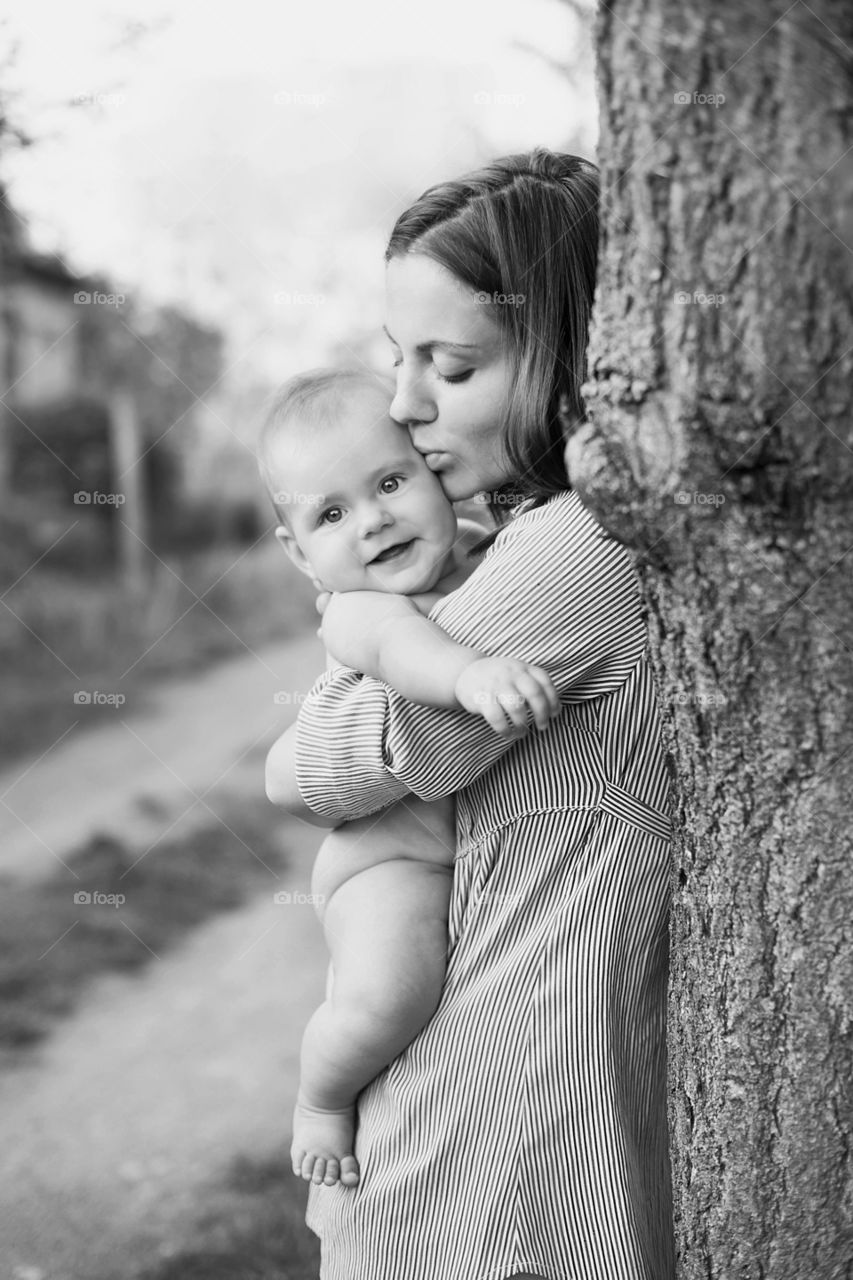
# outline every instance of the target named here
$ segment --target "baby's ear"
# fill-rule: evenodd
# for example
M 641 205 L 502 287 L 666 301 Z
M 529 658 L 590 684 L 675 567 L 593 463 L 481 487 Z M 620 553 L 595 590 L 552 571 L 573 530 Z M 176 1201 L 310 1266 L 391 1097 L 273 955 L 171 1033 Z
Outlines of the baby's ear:
M 309 577 L 314 578 L 314 571 L 291 531 L 284 525 L 278 525 L 275 530 L 275 536 L 286 552 L 288 556 L 298 569 Z

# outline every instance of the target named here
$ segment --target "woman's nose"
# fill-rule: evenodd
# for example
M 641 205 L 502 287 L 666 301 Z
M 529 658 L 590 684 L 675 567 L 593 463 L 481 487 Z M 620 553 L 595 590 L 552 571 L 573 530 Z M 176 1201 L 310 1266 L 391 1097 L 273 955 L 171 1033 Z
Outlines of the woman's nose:
M 436 416 L 435 404 L 423 373 L 406 373 L 401 366 L 398 370 L 395 394 L 390 407 L 390 415 L 395 421 L 406 426 L 422 422 L 432 422 Z

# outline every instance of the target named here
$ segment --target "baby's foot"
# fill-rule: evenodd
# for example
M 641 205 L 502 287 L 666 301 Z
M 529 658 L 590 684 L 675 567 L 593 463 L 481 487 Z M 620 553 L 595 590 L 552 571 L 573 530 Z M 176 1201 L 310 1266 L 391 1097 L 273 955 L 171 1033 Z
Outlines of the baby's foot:
M 355 1108 L 351 1107 L 340 1110 L 325 1110 L 313 1107 L 302 1101 L 297 1101 L 293 1119 L 293 1140 L 291 1148 L 292 1165 L 294 1174 L 317 1185 L 333 1185 L 339 1181 L 346 1186 L 355 1186 L 359 1180 L 359 1167 L 353 1152 L 355 1121 Z

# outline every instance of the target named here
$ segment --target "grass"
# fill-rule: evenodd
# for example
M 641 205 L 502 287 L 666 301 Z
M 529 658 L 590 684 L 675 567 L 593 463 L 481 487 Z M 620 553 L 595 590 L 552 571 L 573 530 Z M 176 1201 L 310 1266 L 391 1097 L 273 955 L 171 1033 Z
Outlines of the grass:
M 136 971 L 186 937 L 188 931 L 215 913 L 238 907 L 256 889 L 272 880 L 259 858 L 275 871 L 285 863 L 282 817 L 265 800 L 237 801 L 223 792 L 210 794 L 211 807 L 229 826 L 215 820 L 185 836 L 165 839 L 133 866 L 139 852 L 110 838 L 98 838 L 70 857 L 79 881 L 64 872 L 36 884 L 8 884 L 0 897 L 0 1050 L 18 1053 L 41 1040 L 57 1020 L 72 1012 L 80 995 L 94 977 L 110 971 Z M 123 895 L 126 901 L 116 906 L 75 901 L 77 894 Z
M 166 564 L 153 561 L 145 592 L 133 592 L 112 574 L 80 574 L 46 559 L 14 580 L 15 567 L 7 565 L 0 614 L 0 703 L 4 729 L 0 757 L 7 760 L 47 748 L 80 716 L 73 697 L 79 690 L 122 695 L 139 707 L 148 689 L 165 678 L 197 672 L 207 664 L 307 630 L 315 622 L 314 593 L 308 580 L 288 569 L 284 556 L 271 538 L 253 549 L 219 547 L 207 552 L 173 558 Z M 115 714 L 114 705 L 94 703 L 86 707 L 86 723 Z
M 286 1158 L 280 1155 L 255 1161 L 242 1156 L 234 1162 L 224 1179 L 206 1188 L 204 1207 L 178 1252 L 136 1276 L 134 1280 L 315 1280 L 319 1273 L 319 1243 L 304 1223 L 307 1186 L 293 1176 Z

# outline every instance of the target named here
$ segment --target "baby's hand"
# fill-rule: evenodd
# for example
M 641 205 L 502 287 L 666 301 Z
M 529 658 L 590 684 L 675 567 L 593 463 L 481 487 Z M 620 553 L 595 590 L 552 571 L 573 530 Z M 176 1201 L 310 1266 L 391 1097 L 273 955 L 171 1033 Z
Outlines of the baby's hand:
M 561 708 L 559 697 L 550 678 L 543 669 L 511 658 L 485 657 L 472 662 L 460 675 L 455 686 L 455 695 L 462 707 L 473 714 L 482 715 L 498 734 L 503 734 L 515 727 L 522 729 L 526 728 L 528 707 L 533 713 L 534 721 L 540 730 L 548 728 L 551 718 L 559 714 Z
M 312 581 L 315 588 L 319 593 L 315 602 L 315 607 L 317 611 L 321 616 L 321 625 L 316 631 L 317 636 L 322 637 L 322 618 L 332 597 L 332 593 L 326 591 L 322 584 L 318 579 L 314 578 Z

